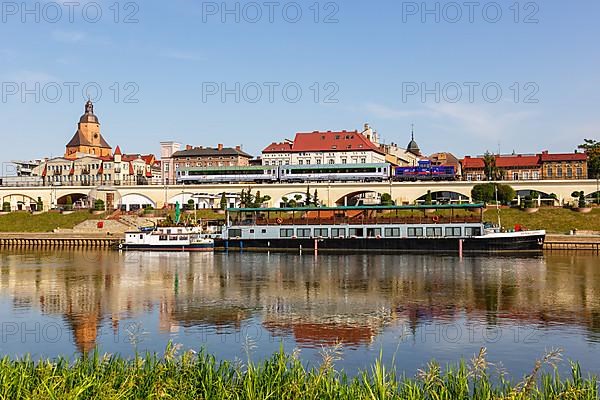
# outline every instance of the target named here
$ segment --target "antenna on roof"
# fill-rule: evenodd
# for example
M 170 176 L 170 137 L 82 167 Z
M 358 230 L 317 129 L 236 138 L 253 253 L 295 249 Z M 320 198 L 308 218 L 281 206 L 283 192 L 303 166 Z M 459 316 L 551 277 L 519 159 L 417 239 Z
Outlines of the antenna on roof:
M 414 124 L 415 123 L 411 124 L 411 139 L 414 140 Z

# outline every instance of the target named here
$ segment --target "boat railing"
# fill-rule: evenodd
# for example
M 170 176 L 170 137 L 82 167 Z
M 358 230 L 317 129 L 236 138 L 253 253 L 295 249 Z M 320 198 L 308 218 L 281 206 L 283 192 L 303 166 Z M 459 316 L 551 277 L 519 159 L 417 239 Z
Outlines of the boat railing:
M 477 216 L 434 216 L 413 216 L 397 217 L 375 218 L 343 218 L 339 217 L 321 218 L 280 218 L 272 219 L 260 218 L 255 221 L 245 220 L 234 225 L 250 225 L 267 226 L 290 225 L 381 225 L 404 224 L 440 224 L 473 223 L 480 223 L 481 219 Z

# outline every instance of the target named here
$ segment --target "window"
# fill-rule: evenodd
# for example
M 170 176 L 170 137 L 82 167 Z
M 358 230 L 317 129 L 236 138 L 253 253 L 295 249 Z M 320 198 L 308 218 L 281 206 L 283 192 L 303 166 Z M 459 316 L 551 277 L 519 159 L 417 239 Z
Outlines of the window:
M 514 172 L 513 175 L 513 180 L 518 181 L 519 179 L 519 174 L 518 172 Z
M 426 230 L 426 235 L 429 237 L 441 237 L 442 235 L 442 228 L 440 227 L 428 227 Z
M 446 227 L 445 230 L 445 236 L 448 237 L 460 237 L 462 232 L 461 233 L 462 229 L 459 227 Z
M 577 177 L 580 178 L 583 176 L 583 169 L 579 167 L 578 169 L 577 167 L 576 174 L 577 172 Z
M 228 234 L 228 238 L 240 238 L 242 235 L 242 230 L 240 229 L 229 229 Z
M 399 228 L 386 228 L 385 231 L 385 236 L 388 237 L 401 237 L 401 229 Z
M 249 233 L 252 234 L 256 233 L 255 232 L 255 230 L 254 229 L 250 229 Z
M 409 227 L 407 231 L 409 237 L 422 237 L 423 235 L 423 228 L 421 228 Z
M 350 237 L 363 237 L 363 232 L 365 231 L 361 228 L 351 228 L 350 227 L 349 232 Z
M 572 168 L 568 167 L 570 168 L 567 168 L 567 177 L 570 178 L 574 175 L 573 174 Z
M 537 180 L 539 179 L 539 172 L 535 171 L 532 174 L 532 179 Z
M 266 234 L 267 232 L 267 230 L 266 229 L 262 229 L 261 232 L 262 234 Z
M 381 237 L 381 228 L 368 228 L 367 231 L 367 237 L 373 238 L 376 237 Z
M 327 228 L 315 228 L 314 235 L 316 237 L 328 237 L 329 233 Z
M 301 228 L 297 229 L 297 236 L 300 238 L 306 238 L 311 237 L 311 229 L 309 228 Z
M 563 173 L 562 172 L 562 167 L 558 167 L 557 170 L 557 177 L 560 177 L 558 178 L 562 177 Z
M 364 163 L 362 164 L 366 163 L 366 158 L 361 158 L 361 163 Z
M 285 228 L 284 229 L 280 229 L 280 237 L 285 238 L 290 238 L 294 236 L 294 231 L 293 229 Z
M 299 165 L 303 165 L 303 160 L 299 160 Z
M 553 171 L 551 166 L 548 166 L 547 171 L 547 176 L 551 178 L 553 175 Z
M 342 158 L 341 161 L 342 164 L 347 164 L 347 159 L 346 158 Z
M 160 235 L 159 237 L 159 241 L 165 241 L 167 240 L 167 236 L 165 235 Z
M 345 237 L 346 234 L 345 229 L 346 228 L 332 228 L 331 231 L 332 237 Z
M 331 159 L 327 162 L 330 164 L 334 164 L 334 160 L 332 159 Z
M 317 165 L 320 165 L 321 164 L 321 160 L 319 159 L 317 159 L 316 162 Z
M 477 227 L 466 227 L 465 230 L 465 235 L 470 237 L 471 236 L 480 236 L 481 234 L 481 228 Z

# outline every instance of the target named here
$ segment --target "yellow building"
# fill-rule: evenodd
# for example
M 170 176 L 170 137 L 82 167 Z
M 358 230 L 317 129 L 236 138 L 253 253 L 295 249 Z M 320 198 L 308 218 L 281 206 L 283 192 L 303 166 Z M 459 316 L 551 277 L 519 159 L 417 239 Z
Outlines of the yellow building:
M 108 157 L 112 156 L 112 147 L 105 141 L 100 132 L 100 124 L 96 115 L 94 114 L 93 103 L 88 100 L 85 106 L 85 113 L 80 119 L 77 132 L 66 146 L 65 158 L 73 159 L 79 157 L 79 154 L 88 154 L 101 157 Z

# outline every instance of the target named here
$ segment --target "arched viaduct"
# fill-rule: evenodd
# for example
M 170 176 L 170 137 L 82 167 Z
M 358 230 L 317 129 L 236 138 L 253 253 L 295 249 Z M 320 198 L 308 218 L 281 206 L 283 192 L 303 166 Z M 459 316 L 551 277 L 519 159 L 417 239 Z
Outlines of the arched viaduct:
M 296 184 L 239 184 L 168 186 L 115 186 L 85 187 L 73 186 L 0 188 L 0 201 L 11 203 L 11 208 L 15 210 L 41 199 L 45 210 L 64 203 L 65 196 L 80 197 L 85 195 L 92 199 L 102 199 L 107 204 L 112 204 L 116 209 L 126 199 L 145 203 L 158 208 L 163 207 L 165 203 L 184 202 L 197 193 L 216 197 L 223 193 L 237 193 L 251 188 L 253 193 L 260 191 L 261 195 L 271 196 L 270 206 L 278 206 L 282 198 L 306 193 L 308 185 L 312 195 L 317 189 L 319 200 L 330 206 L 343 203 L 346 196 L 368 192 L 389 193 L 397 204 L 409 204 L 425 195 L 427 191 L 459 194 L 469 199 L 474 185 L 482 182 L 460 182 L 403 182 L 361 183 L 326 183 Z M 586 196 L 598 191 L 598 182 L 594 180 L 566 180 L 558 181 L 546 180 L 544 181 L 513 181 L 507 182 L 517 191 L 533 190 L 548 194 L 555 194 L 560 203 L 571 201 L 571 192 L 583 190 Z

